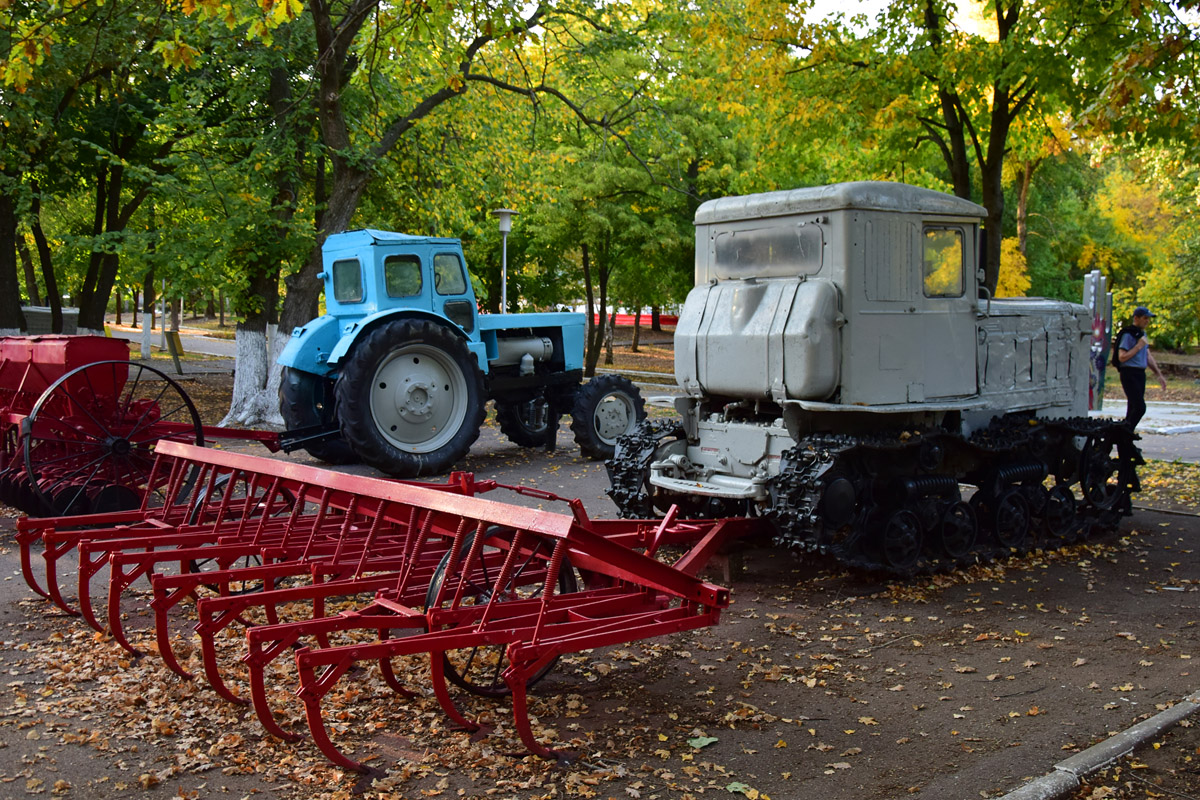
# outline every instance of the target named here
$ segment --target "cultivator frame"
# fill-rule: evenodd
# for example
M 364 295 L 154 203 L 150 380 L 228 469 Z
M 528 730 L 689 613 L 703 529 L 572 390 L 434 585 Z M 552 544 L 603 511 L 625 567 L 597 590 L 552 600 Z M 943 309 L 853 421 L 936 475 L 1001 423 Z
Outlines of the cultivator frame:
M 469 731 L 481 727 L 457 706 L 450 684 L 484 696 L 511 696 L 515 729 L 528 750 L 549 759 L 563 755 L 539 740 L 528 718 L 527 691 L 562 654 L 714 625 L 729 602 L 729 590 L 700 580 L 698 573 L 720 547 L 751 530 L 752 520 L 678 521 L 673 510 L 662 520 L 590 520 L 580 502 L 524 487 L 503 487 L 542 499 L 567 502 L 569 514 L 532 509 L 479 497 L 502 485 L 457 472 L 436 486 L 362 477 L 271 459 L 165 441 L 159 444 L 142 507 L 135 511 L 19 521 L 17 535 L 25 578 L 34 590 L 133 652 L 139 652 L 125 629 L 121 604 L 139 579 L 149 579 L 157 650 L 170 670 L 187 677 L 171 628 L 173 613 L 186 598 L 195 598 L 203 675 L 221 697 L 252 706 L 266 731 L 284 740 L 300 738 L 280 723 L 268 699 L 269 664 L 293 651 L 305 716 L 314 743 L 332 763 L 362 771 L 362 763 L 342 753 L 325 723 L 322 704 L 341 678 L 359 663 L 376 662 L 386 684 L 402 696 L 412 696 L 391 667 L 398 656 L 428 656 L 433 693 L 449 719 Z M 216 640 L 231 625 L 245 625 L 249 699 L 229 685 Z M 63 560 L 73 552 L 78 560 L 75 603 L 59 586 Z M 105 614 L 93 607 L 92 589 L 108 567 Z M 689 547 L 672 566 L 654 557 L 664 543 Z M 34 556 L 40 542 L 44 569 L 39 582 Z M 295 616 L 300 602 L 306 610 L 303 617 L 283 619 L 281 608 Z

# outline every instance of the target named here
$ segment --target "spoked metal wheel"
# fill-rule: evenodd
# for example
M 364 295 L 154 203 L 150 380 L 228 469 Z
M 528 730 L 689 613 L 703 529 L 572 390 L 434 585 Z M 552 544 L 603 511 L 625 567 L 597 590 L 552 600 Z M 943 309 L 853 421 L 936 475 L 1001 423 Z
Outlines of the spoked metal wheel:
M 1001 493 L 995 502 L 992 514 L 993 530 L 998 544 L 1005 548 L 1020 550 L 1025 546 L 1030 526 L 1031 515 L 1028 502 L 1019 489 L 1010 489 Z
M 147 487 L 157 443 L 168 440 L 204 445 L 201 421 L 191 400 L 179 384 L 155 368 L 125 361 L 100 361 L 75 369 L 54 382 L 41 396 L 21 426 L 24 461 L 34 494 L 47 513 L 63 515 L 137 507 L 147 490 L 160 495 L 166 487 Z M 151 497 L 151 505 L 162 505 L 166 497 Z
M 1079 533 L 1079 521 L 1077 517 L 1077 505 L 1075 496 L 1067 486 L 1056 486 L 1049 491 L 1043 513 L 1043 520 L 1046 533 L 1054 539 L 1065 542 L 1070 542 L 1077 538 Z
M 919 517 L 913 510 L 902 509 L 892 513 L 885 524 L 881 544 L 881 552 L 884 564 L 896 572 L 906 572 L 915 568 L 921 555 L 922 533 L 922 525 Z
M 973 551 L 977 542 L 978 528 L 977 519 L 973 508 L 965 502 L 957 501 L 947 505 L 940 518 L 937 528 L 941 553 L 945 558 L 956 562 L 966 559 Z
M 1093 507 L 1100 510 L 1113 509 L 1127 492 L 1122 473 L 1122 460 L 1119 444 L 1115 436 L 1107 434 L 1088 436 L 1081 454 L 1080 485 L 1085 500 Z
M 466 536 L 457 568 L 449 575 L 452 552 L 445 555 L 431 580 L 426 599 L 427 607 L 455 609 L 481 605 L 494 601 L 499 603 L 541 597 L 545 591 L 552 548 L 545 540 L 530 536 L 517 537 L 513 531 L 493 526 L 488 530 L 475 558 L 467 559 L 473 550 L 474 536 Z M 443 652 L 446 677 L 454 684 L 477 695 L 492 697 L 506 696 L 511 692 L 502 676 L 509 663 L 504 643 Z M 578 585 L 571 565 L 564 560 L 559 571 L 555 592 L 559 594 L 575 592 Z M 506 560 L 510 561 L 511 574 L 498 593 L 494 590 Z M 543 678 L 555 665 L 551 662 L 533 675 L 526 685 L 532 685 Z

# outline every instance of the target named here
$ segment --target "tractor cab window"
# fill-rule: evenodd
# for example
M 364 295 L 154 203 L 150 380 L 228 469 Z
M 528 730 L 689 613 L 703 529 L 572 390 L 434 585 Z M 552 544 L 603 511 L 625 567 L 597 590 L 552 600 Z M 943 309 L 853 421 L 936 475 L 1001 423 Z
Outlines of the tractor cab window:
M 363 288 L 361 270 L 358 260 L 353 259 L 349 260 L 339 260 L 334 263 L 332 269 L 334 297 L 338 303 L 354 303 L 363 301 Z
M 958 228 L 925 228 L 923 240 L 923 266 L 924 294 L 928 297 L 959 297 L 963 295 L 964 289 L 963 267 L 964 259 L 963 234 Z
M 466 292 L 466 285 L 461 262 L 457 254 L 453 253 L 439 253 L 434 256 L 433 263 L 433 268 L 435 291 L 442 295 L 458 295 Z
M 388 296 L 393 298 L 410 297 L 418 295 L 422 292 L 422 282 L 421 263 L 419 257 L 415 255 L 391 255 L 386 258 L 384 263 L 385 285 Z
M 822 266 L 823 248 L 823 234 L 819 225 L 790 222 L 776 222 L 764 219 L 762 227 L 724 231 L 717 234 L 715 241 L 714 258 L 715 274 L 720 279 L 764 278 L 816 274 Z

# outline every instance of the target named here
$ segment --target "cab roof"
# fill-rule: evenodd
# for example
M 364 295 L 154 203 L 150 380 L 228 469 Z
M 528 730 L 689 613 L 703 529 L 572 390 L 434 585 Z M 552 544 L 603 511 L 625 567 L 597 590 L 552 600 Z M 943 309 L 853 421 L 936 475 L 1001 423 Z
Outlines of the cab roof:
M 330 235 L 326 240 L 325 247 L 334 249 L 393 244 L 415 245 L 430 244 L 460 246 L 460 239 L 445 237 L 419 236 L 376 229 L 358 229 Z
M 981 218 L 986 216 L 986 209 L 975 203 L 946 193 L 896 182 L 872 181 L 860 181 L 716 199 L 700 204 L 695 216 L 695 225 L 848 209 L 853 209 Z

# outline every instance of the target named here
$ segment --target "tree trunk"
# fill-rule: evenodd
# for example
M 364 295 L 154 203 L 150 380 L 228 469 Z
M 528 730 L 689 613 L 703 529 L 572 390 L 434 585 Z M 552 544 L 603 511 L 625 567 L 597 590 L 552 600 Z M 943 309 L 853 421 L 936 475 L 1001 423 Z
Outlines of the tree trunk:
M 591 271 L 590 252 L 588 245 L 585 243 L 581 245 L 581 264 L 585 285 L 587 324 L 585 362 L 584 376 L 589 378 L 594 377 L 596 366 L 598 362 L 604 327 L 604 317 L 602 309 L 598 319 L 595 301 L 595 289 Z
M 155 280 L 155 271 L 152 267 L 145 275 L 144 284 L 141 321 L 142 334 L 141 345 L 141 358 L 148 359 L 151 355 L 151 331 L 154 325 L 156 300 L 154 284 Z
M 609 320 L 609 324 L 605 333 L 605 364 L 611 367 L 614 363 L 614 358 L 613 349 L 616 324 L 616 311 L 614 308 Z
M 1036 159 L 1032 161 L 1023 162 L 1021 170 L 1016 220 L 1018 243 L 1018 248 L 1022 255 L 1027 257 L 1028 223 L 1028 197 L 1033 175 L 1042 159 Z
M 321 271 L 323 260 L 321 248 L 328 233 L 346 230 L 349 226 L 362 194 L 368 184 L 369 174 L 358 170 L 355 175 L 349 175 L 339 182 L 335 177 L 334 187 L 321 221 L 322 230 L 318 234 L 312 250 L 303 268 L 285 278 L 286 293 L 278 326 L 289 335 L 294 327 L 305 325 L 315 317 L 323 284 L 315 276 Z
M 281 372 L 273 363 L 273 356 L 280 352 L 295 326 L 305 324 L 315 317 L 322 284 L 315 277 L 321 265 L 324 234 L 319 232 L 318 242 L 301 272 L 288 277 L 289 290 L 284 302 L 283 315 L 293 321 L 285 323 L 279 316 L 279 291 L 280 267 L 278 259 L 268 255 L 276 241 L 287 236 L 287 226 L 295 212 L 295 175 L 282 167 L 274 176 L 275 190 L 272 213 L 276 223 L 276 229 L 266 232 L 263 251 L 246 266 L 250 284 L 247 294 L 260 300 L 253 308 L 245 311 L 245 320 L 236 327 L 237 370 L 231 406 L 226 420 L 252 426 L 264 424 L 283 426 L 278 397 Z M 287 70 L 277 66 L 271 73 L 268 102 L 273 114 L 275 133 L 298 153 L 302 147 L 303 126 L 292 126 L 290 114 L 294 113 Z M 339 231 L 346 227 L 366 183 L 365 173 L 351 197 L 341 195 L 342 204 L 330 218 L 328 209 L 325 215 Z M 268 331 L 274 331 L 273 341 L 267 342 Z
M 146 274 L 144 285 L 143 300 L 143 314 L 149 314 L 151 328 L 155 326 L 157 307 L 157 298 L 155 290 L 155 269 L 150 269 Z
M 655 332 L 662 332 L 661 323 L 661 307 L 656 305 L 657 306 L 652 306 L 651 313 L 651 330 Z
M 26 242 L 24 236 L 18 235 L 16 241 L 25 280 L 26 292 L 31 305 L 38 306 L 42 305 L 34 264 Z
M 221 422 L 220 426 L 232 426 L 237 425 L 255 427 L 264 424 L 283 426 L 283 420 L 279 412 L 278 399 L 281 371 L 270 367 L 266 335 L 267 326 L 264 315 L 255 315 L 250 319 L 236 326 L 236 368 L 234 376 L 233 397 L 229 411 Z M 286 337 L 277 331 L 270 352 L 279 352 L 286 342 Z
M 224 328 L 225 326 L 225 312 L 226 298 L 223 290 L 219 291 L 218 303 L 219 327 Z
M 115 325 L 122 325 L 122 297 L 119 289 L 114 289 L 115 305 Z
M 6 193 L 0 195 L 0 275 L 0 334 L 7 335 L 19 334 L 27 329 L 26 323 L 20 304 L 20 298 L 16 247 L 17 223 L 16 213 L 11 196 Z
M 206 297 L 205 320 L 212 320 L 216 318 L 216 308 L 214 298 L 212 294 L 208 293 Z
M 632 354 L 639 352 L 640 334 L 640 323 L 642 315 L 642 308 L 639 306 L 635 312 L 634 319 L 634 326 L 631 349 Z
M 30 225 L 38 255 L 46 296 L 51 312 L 51 332 L 60 334 L 63 329 L 62 298 L 57 285 L 57 280 L 53 267 L 51 251 L 40 222 L 40 190 L 36 182 L 32 185 L 33 197 L 31 204 L 31 218 Z

